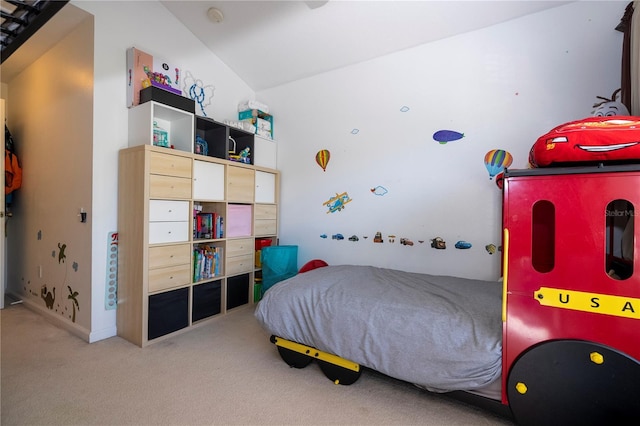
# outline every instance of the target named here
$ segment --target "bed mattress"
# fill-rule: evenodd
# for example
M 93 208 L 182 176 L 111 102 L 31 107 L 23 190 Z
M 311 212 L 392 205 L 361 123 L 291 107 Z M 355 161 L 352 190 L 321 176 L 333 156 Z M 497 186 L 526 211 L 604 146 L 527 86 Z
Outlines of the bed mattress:
M 455 390 L 480 390 L 497 381 L 501 374 L 502 336 L 501 306 L 502 286 L 499 282 L 422 274 L 368 266 L 338 265 L 320 268 L 301 274 L 279 283 L 266 292 L 256 309 L 255 316 L 264 328 L 271 334 L 334 354 L 392 377 L 413 383 L 432 391 L 443 392 Z

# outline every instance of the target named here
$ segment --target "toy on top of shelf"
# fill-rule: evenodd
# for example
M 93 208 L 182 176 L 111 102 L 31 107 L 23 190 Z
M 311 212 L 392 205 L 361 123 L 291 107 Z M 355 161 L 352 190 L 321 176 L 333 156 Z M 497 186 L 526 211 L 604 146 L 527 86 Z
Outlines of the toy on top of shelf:
M 178 95 L 182 95 L 182 91 L 180 87 L 180 68 L 168 65 L 163 59 L 154 58 L 152 64 L 148 64 L 143 64 L 143 70 L 150 82 L 152 86 L 157 87 Z M 152 68 L 148 67 L 151 65 Z
M 182 71 L 180 67 L 175 66 L 160 58 L 155 58 L 151 55 L 133 47 L 128 49 L 126 53 L 127 69 L 127 106 L 132 107 L 140 103 L 140 91 L 144 88 L 152 86 L 165 90 L 178 95 L 182 95 L 182 91 L 180 87 L 182 80 L 181 75 Z
M 618 89 L 613 92 L 611 99 L 599 96 L 596 97 L 602 101 L 597 103 L 593 104 L 594 110 L 591 115 L 601 117 L 605 116 L 609 116 L 622 115 L 626 116 L 630 115 L 628 110 L 626 106 L 616 98 L 620 99 L 619 95 L 622 89 Z
M 196 135 L 196 139 L 195 152 L 196 154 L 207 155 L 208 155 L 208 145 L 207 141 L 198 135 Z
M 233 137 L 229 136 L 228 138 L 231 144 L 228 154 L 229 160 L 239 162 L 246 164 L 251 164 L 250 157 L 250 147 L 245 147 L 238 155 L 236 152 L 237 145 L 236 141 Z
M 164 129 L 158 126 L 157 122 L 155 120 L 153 123 L 153 145 L 163 147 L 170 147 L 169 141 L 168 132 Z
M 245 164 L 249 164 L 251 163 L 250 158 L 250 147 L 246 147 L 238 154 L 230 154 L 228 158 L 232 161 L 240 162 Z
M 532 167 L 543 167 L 565 165 L 573 163 L 592 164 L 604 162 L 640 162 L 640 117 L 628 116 L 595 116 L 566 123 L 558 126 L 538 138 L 530 150 L 529 161 Z
M 143 86 L 148 88 L 148 85 L 153 85 L 153 83 L 156 83 L 156 86 L 170 86 L 172 83 L 171 79 L 168 75 L 158 72 L 154 72 L 145 65 L 143 68 L 148 78 L 149 84 L 145 85 L 146 82 L 143 81 Z

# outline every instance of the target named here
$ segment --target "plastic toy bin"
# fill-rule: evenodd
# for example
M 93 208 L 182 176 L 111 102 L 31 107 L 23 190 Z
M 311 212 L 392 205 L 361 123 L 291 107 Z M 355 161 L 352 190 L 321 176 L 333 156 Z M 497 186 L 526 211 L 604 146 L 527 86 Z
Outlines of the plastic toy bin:
M 257 238 L 255 241 L 255 267 L 260 268 L 262 263 L 261 260 L 261 253 L 263 248 L 266 247 L 271 246 L 272 242 L 272 238 Z

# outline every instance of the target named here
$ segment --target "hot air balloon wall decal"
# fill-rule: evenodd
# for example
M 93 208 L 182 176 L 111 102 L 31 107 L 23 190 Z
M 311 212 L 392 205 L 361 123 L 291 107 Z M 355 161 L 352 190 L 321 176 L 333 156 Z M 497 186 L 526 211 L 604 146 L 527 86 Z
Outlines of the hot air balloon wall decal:
M 330 159 L 330 154 L 329 150 L 324 149 L 317 152 L 315 158 L 317 164 L 325 171 L 327 166 Z
M 485 154 L 484 161 L 485 166 L 489 174 L 489 178 L 491 179 L 506 168 L 512 164 L 513 158 L 511 154 L 507 151 L 500 149 L 493 149 Z

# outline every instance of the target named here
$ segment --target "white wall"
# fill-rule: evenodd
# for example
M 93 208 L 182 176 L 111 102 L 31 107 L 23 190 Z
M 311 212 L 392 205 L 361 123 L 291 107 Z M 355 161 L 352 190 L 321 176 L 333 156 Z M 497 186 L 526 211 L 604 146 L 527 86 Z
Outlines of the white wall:
M 89 16 L 54 46 L 12 79 L 3 92 L 7 97 L 7 124 L 15 140 L 17 153 L 23 170 L 23 185 L 14 195 L 11 210 L 14 216 L 6 222 L 7 240 L 7 275 L 8 291 L 55 320 L 66 325 L 80 336 L 87 337 L 91 326 L 92 289 L 90 282 L 92 261 L 91 240 L 91 220 L 82 224 L 77 213 L 91 205 L 93 106 L 92 86 L 93 82 L 93 23 Z
M 206 109 L 206 115 L 217 120 L 234 119 L 237 115 L 237 103 L 255 96 L 253 91 L 214 55 L 208 52 L 202 43 L 157 1 L 71 1 L 74 5 L 94 15 L 95 29 L 95 67 L 94 98 L 93 205 L 89 214 L 93 215 L 92 322 L 91 342 L 116 334 L 116 310 L 105 310 L 105 293 L 108 233 L 117 230 L 117 184 L 118 151 L 127 146 L 128 110 L 126 106 L 126 49 L 134 46 L 146 52 L 181 65 L 205 85 L 213 85 L 215 89 L 213 101 Z
M 282 244 L 299 244 L 299 264 L 318 257 L 334 264 L 368 264 L 422 272 L 492 279 L 500 275 L 500 254 L 489 255 L 485 248 L 487 244 L 501 245 L 501 194 L 482 163 L 486 152 L 495 148 L 508 150 L 514 157 L 512 168 L 526 168 L 529 149 L 536 138 L 560 123 L 589 116 L 597 96 L 609 96 L 620 84 L 622 34 L 614 30 L 624 12 L 626 2 L 577 2 L 474 32 L 431 43 L 349 67 L 257 93 L 257 99 L 268 104 L 274 116 L 274 130 L 278 145 L 278 165 L 282 173 L 280 238 Z M 346 191 L 352 200 L 342 212 L 330 213 L 324 204 L 331 196 Z M 441 128 L 465 133 L 465 138 L 441 146 L 431 136 Z M 315 162 L 315 153 L 322 149 L 330 150 L 331 158 L 325 173 Z M 447 250 L 434 250 L 428 241 L 438 235 L 447 242 Z M 453 245 L 460 239 L 474 244 L 470 250 L 456 250 Z M 389 190 L 385 196 L 376 196 L 369 190 L 379 185 Z M 383 244 L 373 244 L 374 234 L 379 231 L 385 237 Z M 413 247 L 399 244 L 401 236 L 413 240 Z M 345 241 L 332 240 L 332 234 L 343 233 Z M 361 238 L 357 243 L 346 240 L 352 234 Z M 390 243 L 388 235 L 396 235 L 395 243 Z

